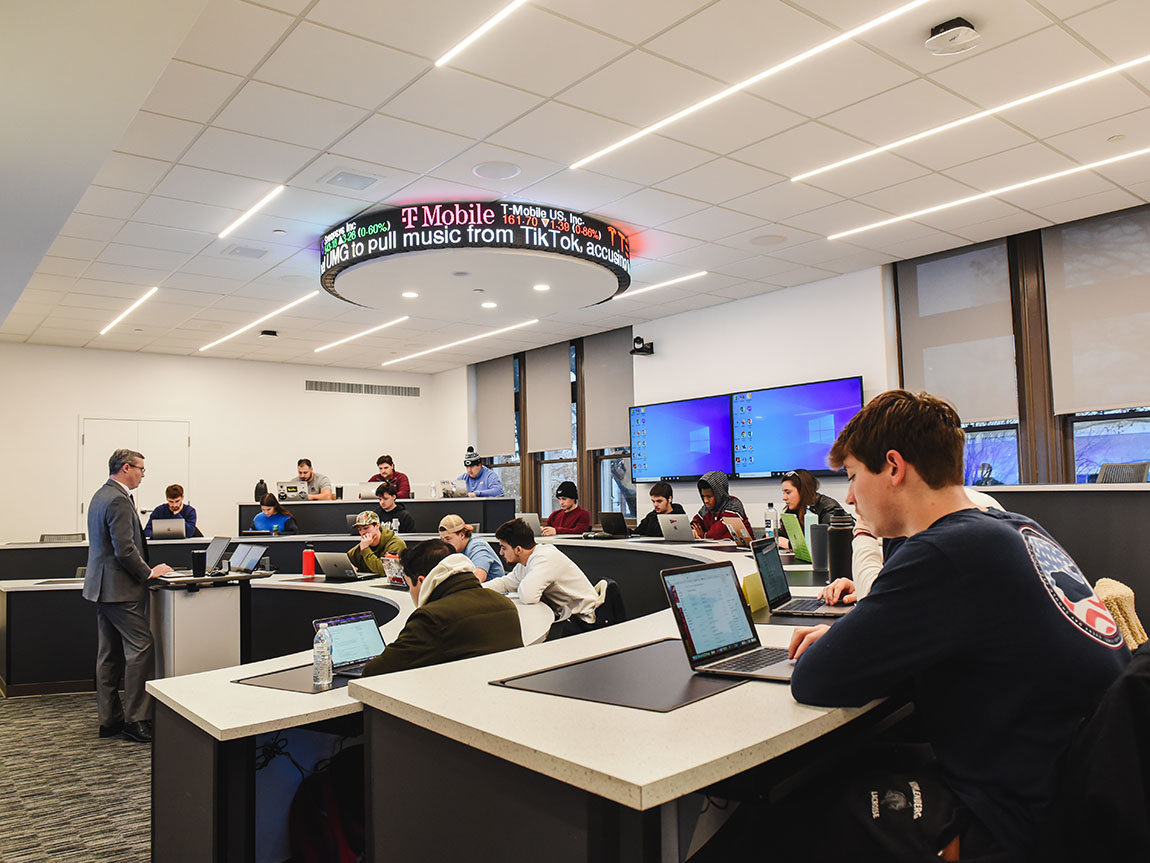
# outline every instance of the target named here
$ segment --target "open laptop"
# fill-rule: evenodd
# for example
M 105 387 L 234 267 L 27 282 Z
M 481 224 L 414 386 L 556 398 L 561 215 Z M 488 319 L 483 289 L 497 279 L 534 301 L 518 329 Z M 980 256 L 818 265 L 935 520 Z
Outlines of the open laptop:
M 239 544 L 232 553 L 229 563 L 229 570 L 235 572 L 251 573 L 256 571 L 267 550 L 266 546 Z
M 183 518 L 174 518 L 172 519 L 155 519 L 152 523 L 152 539 L 158 540 L 175 539 L 182 539 L 186 538 L 185 528 L 187 523 Z
M 687 514 L 680 514 L 671 513 L 657 515 L 659 525 L 665 542 L 695 542 L 696 539 L 691 528 L 691 516 Z
M 749 549 L 753 538 L 742 519 L 737 517 L 724 517 L 722 520 L 735 544 L 740 548 Z
M 358 484 L 358 499 L 363 500 L 377 500 L 376 490 L 383 482 L 362 482 Z
M 623 539 L 630 538 L 624 515 L 619 512 L 602 512 L 600 516 L 601 530 L 597 532 L 594 531 L 582 534 L 584 538 L 597 539 Z
M 791 598 L 786 572 L 781 562 L 775 539 L 768 538 L 754 541 L 752 545 L 752 552 L 760 576 L 770 614 L 784 614 L 815 617 L 839 617 L 849 612 L 855 606 L 851 605 L 829 605 L 817 598 Z
M 787 536 L 796 559 L 807 563 L 811 562 L 810 552 L 803 529 L 794 513 L 783 513 L 780 519 L 786 530 Z
M 205 576 L 219 574 L 220 562 L 227 548 L 231 541 L 230 537 L 222 536 L 215 536 L 210 542 L 205 550 Z M 169 580 L 187 579 L 194 577 L 192 569 L 176 569 L 164 577 Z
M 521 512 L 514 514 L 516 518 L 520 519 L 529 526 L 536 537 L 542 536 L 542 526 L 538 514 L 533 512 Z
M 324 575 L 325 581 L 342 582 L 380 578 L 377 574 L 371 571 L 361 572 L 355 569 L 345 552 L 323 552 L 317 551 L 315 554 L 316 562 Z
M 788 659 L 788 649 L 762 646 L 752 619 L 752 614 L 741 592 L 733 565 L 729 561 L 662 570 L 660 574 L 691 667 L 694 672 L 753 679 L 788 681 L 791 677 L 795 662 Z
M 321 623 L 326 623 L 332 639 L 332 662 L 334 674 L 349 677 L 361 677 L 365 664 L 383 653 L 386 646 L 372 612 L 366 611 L 327 618 L 314 620 L 313 627 L 317 632 Z
M 440 480 L 438 484 L 440 496 L 449 498 L 458 497 L 463 497 L 467 495 L 466 486 L 457 485 L 457 480 Z
M 308 488 L 307 482 L 297 481 L 281 481 L 277 482 L 277 496 L 279 500 L 307 500 Z

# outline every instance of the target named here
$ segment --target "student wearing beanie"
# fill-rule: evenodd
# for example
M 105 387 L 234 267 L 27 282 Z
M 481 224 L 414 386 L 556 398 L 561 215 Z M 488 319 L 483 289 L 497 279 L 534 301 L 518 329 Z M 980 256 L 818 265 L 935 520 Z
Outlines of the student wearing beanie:
M 456 480 L 465 482 L 468 497 L 489 497 L 502 496 L 504 492 L 500 479 L 497 473 L 482 464 L 481 457 L 473 447 L 468 447 L 463 462 L 466 470 Z
M 542 528 L 543 536 L 566 535 L 580 535 L 590 530 L 591 520 L 589 512 L 577 505 L 578 493 L 576 485 L 570 481 L 563 481 L 557 488 L 555 494 L 561 507 L 548 517 L 548 525 Z

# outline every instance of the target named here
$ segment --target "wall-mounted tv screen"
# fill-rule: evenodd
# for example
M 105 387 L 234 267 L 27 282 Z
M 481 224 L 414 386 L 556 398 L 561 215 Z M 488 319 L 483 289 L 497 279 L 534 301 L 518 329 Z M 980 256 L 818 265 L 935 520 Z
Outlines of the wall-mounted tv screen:
M 861 376 L 736 393 L 731 396 L 734 454 L 734 473 L 741 478 L 778 477 L 790 470 L 804 468 L 815 473 L 830 474 L 826 459 L 830 448 L 845 425 L 862 407 Z
M 684 480 L 697 479 L 712 469 L 732 473 L 731 400 L 728 395 L 630 407 L 630 436 L 633 481 L 638 482 L 655 482 L 661 480 Z

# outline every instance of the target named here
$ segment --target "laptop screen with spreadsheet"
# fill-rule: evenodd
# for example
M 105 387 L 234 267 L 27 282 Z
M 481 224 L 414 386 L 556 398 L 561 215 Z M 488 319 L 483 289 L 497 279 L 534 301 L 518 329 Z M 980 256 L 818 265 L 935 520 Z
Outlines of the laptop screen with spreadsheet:
M 373 614 L 369 611 L 313 621 L 313 626 L 317 630 L 320 623 L 327 623 L 332 640 L 332 659 L 333 669 L 337 670 L 345 666 L 365 662 L 374 658 L 384 652 L 385 644 Z
M 729 562 L 662 572 L 671 607 L 679 623 L 692 665 L 732 652 L 760 645 L 759 639 L 739 588 L 733 566 Z

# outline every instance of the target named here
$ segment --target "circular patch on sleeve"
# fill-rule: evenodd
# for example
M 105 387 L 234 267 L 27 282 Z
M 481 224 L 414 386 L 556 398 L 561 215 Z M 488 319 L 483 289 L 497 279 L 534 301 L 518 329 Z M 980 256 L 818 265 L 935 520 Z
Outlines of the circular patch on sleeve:
M 1096 641 L 1109 647 L 1117 647 L 1124 643 L 1123 636 L 1104 603 L 1099 599 L 1075 562 L 1060 546 L 1030 526 L 1023 526 L 1020 530 L 1033 564 L 1049 596 L 1065 617 L 1080 630 Z

